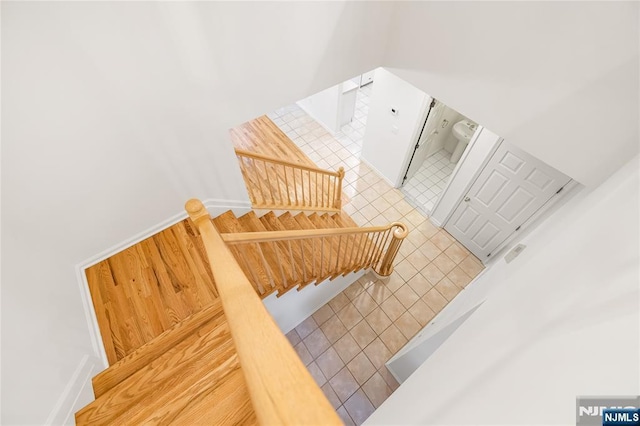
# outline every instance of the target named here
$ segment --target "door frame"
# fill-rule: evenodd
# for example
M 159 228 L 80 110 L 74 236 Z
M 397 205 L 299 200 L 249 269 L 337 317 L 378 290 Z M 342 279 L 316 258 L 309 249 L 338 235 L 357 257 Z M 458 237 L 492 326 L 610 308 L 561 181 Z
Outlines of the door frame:
M 414 131 L 414 137 L 415 143 L 411 145 L 413 148 L 409 150 L 404 161 L 403 173 L 400 175 L 399 180 L 396 184 L 395 188 L 402 188 L 408 179 L 406 177 L 410 167 L 416 151 L 418 148 L 422 134 L 426 127 L 429 116 L 436 102 L 439 102 L 433 97 L 427 94 L 428 101 L 423 104 L 424 113 L 422 114 Z
M 457 200 L 454 207 L 448 212 L 444 220 L 441 224 L 433 222 L 439 227 L 444 228 L 447 223 L 450 219 L 454 212 L 462 201 L 465 195 L 470 189 L 486 166 L 491 158 L 495 153 L 502 143 L 504 139 L 500 138 L 491 149 L 488 154 L 483 160 L 480 166 L 472 176 L 469 184 L 465 188 L 462 195 Z M 436 211 L 444 195 L 449 189 L 451 184 L 454 180 L 461 166 L 466 160 L 482 131 L 485 127 L 479 125 L 471 138 L 460 159 L 456 165 L 447 183 L 439 195 L 431 211 L 432 212 Z
M 561 200 L 566 199 L 566 195 L 573 192 L 580 184 L 572 178 L 561 188 L 561 191 L 555 194 L 550 198 L 526 220 L 520 225 L 520 229 L 509 234 L 491 253 L 491 258 L 479 259 L 485 266 L 497 258 L 499 253 L 519 236 L 524 235 L 531 230 L 530 226 L 538 220 L 551 214 L 551 207 L 555 206 Z M 500 138 L 491 149 L 464 189 L 453 207 L 448 214 L 440 227 L 444 229 L 457 209 L 458 209 L 471 188 L 476 182 L 480 175 L 484 170 L 498 149 L 504 143 L 504 138 Z M 448 188 L 458 169 L 458 165 L 456 165 L 448 184 L 443 190 L 433 209 L 435 210 L 444 193 Z M 470 149 L 466 149 L 458 164 L 464 161 L 466 155 Z M 480 133 L 478 129 L 469 144 L 475 142 L 476 136 Z

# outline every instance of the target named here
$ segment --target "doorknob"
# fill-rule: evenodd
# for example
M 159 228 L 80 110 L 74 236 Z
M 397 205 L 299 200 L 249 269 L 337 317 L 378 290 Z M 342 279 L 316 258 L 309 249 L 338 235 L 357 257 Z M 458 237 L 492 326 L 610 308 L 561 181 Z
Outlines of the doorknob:
M 464 198 L 464 202 L 469 202 L 470 200 L 470 196 L 469 198 L 468 196 Z

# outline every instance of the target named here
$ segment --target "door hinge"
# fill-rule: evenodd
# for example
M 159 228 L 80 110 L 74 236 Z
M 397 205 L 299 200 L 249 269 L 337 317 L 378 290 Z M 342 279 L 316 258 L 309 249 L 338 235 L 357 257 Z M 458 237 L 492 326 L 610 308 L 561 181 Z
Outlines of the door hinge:
M 434 98 L 432 98 L 432 100 L 430 104 L 430 108 L 431 108 L 435 107 L 436 103 L 436 99 Z
M 515 229 L 515 231 L 519 231 L 521 229 L 521 225 L 519 226 Z
M 562 187 L 557 191 L 556 192 L 555 194 L 559 194 L 564 188 L 564 186 Z
M 490 257 L 491 255 L 491 253 L 487 254 L 487 257 Z

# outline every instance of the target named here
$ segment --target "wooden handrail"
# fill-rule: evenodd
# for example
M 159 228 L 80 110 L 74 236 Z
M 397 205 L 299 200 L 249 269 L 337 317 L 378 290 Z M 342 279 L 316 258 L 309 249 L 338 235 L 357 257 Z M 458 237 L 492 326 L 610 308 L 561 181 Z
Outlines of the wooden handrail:
M 320 211 L 341 211 L 342 186 L 345 172 L 341 166 L 336 172 L 267 156 L 262 154 L 236 149 L 235 151 L 240 163 L 240 169 L 249 191 L 249 197 L 254 208 L 309 210 Z
M 186 204 L 185 208 L 201 235 L 235 346 L 259 423 L 263 425 L 338 425 L 342 423 L 331 405 L 299 358 L 287 339 L 277 326 L 211 221 L 210 216 L 201 201 L 192 198 Z
M 305 251 L 304 247 L 306 244 L 308 261 L 312 264 L 312 272 L 302 281 L 314 281 L 319 282 L 327 278 L 372 267 L 380 276 L 389 276 L 393 270 L 393 264 L 403 240 L 408 234 L 408 227 L 400 222 L 394 222 L 387 225 L 371 227 L 330 228 L 231 233 L 221 233 L 222 240 L 240 252 L 243 259 L 247 257 L 247 250 L 254 250 L 261 253 L 263 244 L 268 250 L 274 244 L 285 242 L 282 255 L 290 260 L 297 256 L 304 263 Z M 261 254 L 258 258 L 258 263 L 262 263 L 262 269 L 268 277 L 273 288 L 273 279 L 276 275 L 285 284 L 290 281 L 277 260 L 277 266 L 270 265 Z M 264 286 L 260 287 L 255 265 L 245 264 L 247 275 L 254 277 L 255 287 L 260 294 L 265 294 Z M 342 259 L 326 260 L 332 264 L 325 267 L 315 268 L 317 257 L 322 265 L 326 254 L 332 255 L 334 251 L 337 257 L 342 255 Z M 325 242 L 329 245 L 336 243 L 327 253 L 322 248 Z M 299 240 L 303 242 L 294 248 L 290 242 Z M 279 250 L 271 248 L 276 255 Z M 341 247 L 343 240 L 345 244 Z
M 270 162 L 293 167 L 304 170 L 309 171 L 321 173 L 333 176 L 338 177 L 339 173 L 329 170 L 318 168 L 276 158 L 258 153 L 239 149 L 235 149 L 235 151 L 238 156 L 247 157 L 251 158 L 264 160 Z
M 250 242 L 263 242 L 285 240 L 294 240 L 318 237 L 329 237 L 342 235 L 361 234 L 383 232 L 395 227 L 394 234 L 395 238 L 402 239 L 408 235 L 408 230 L 405 224 L 398 222 L 394 222 L 388 225 L 372 227 L 330 228 L 301 230 L 279 231 L 248 232 L 236 233 L 222 233 L 221 236 L 224 241 L 229 244 L 245 243 Z

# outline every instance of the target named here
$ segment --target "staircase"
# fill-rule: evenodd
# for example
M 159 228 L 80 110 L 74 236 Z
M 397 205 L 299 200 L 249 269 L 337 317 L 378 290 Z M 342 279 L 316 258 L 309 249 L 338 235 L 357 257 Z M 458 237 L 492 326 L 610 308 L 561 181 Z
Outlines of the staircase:
M 387 241 L 391 242 L 390 234 L 392 228 L 398 227 L 401 233 L 406 231 L 404 225 L 396 223 L 385 227 L 359 228 L 348 215 L 342 213 L 326 214 L 311 214 L 299 213 L 294 216 L 288 211 L 278 217 L 272 211 L 258 218 L 255 212 L 250 212 L 237 219 L 233 212 L 229 211 L 212 220 L 216 227 L 230 247 L 231 251 L 259 295 L 263 298 L 276 291 L 278 298 L 293 288 L 300 289 L 312 283 L 319 284 L 325 280 L 332 280 L 337 277 L 368 268 L 375 268 L 383 260 L 382 255 Z M 386 275 L 382 270 L 378 272 Z
M 200 201 L 192 199 L 185 205 L 191 219 L 181 225 L 182 245 L 155 252 L 143 240 L 141 249 L 132 248 L 119 264 L 129 264 L 134 253 L 145 253 L 174 265 L 181 264 L 196 274 L 213 275 L 211 294 L 214 298 L 205 305 L 192 309 L 192 314 L 139 346 L 124 353 L 113 350 L 109 359 L 111 366 L 92 380 L 96 400 L 76 413 L 76 424 L 340 424 L 339 418 L 287 340 L 266 310 L 260 299 L 274 293 L 278 295 L 364 269 L 371 269 L 383 276 L 391 274 L 395 257 L 408 231 L 404 224 L 396 222 L 383 226 L 359 228 L 340 208 L 343 171 L 331 172 L 238 151 L 242 171 L 248 185 L 262 185 L 263 191 L 249 190 L 254 206 L 303 211 L 295 214 L 288 211 L 277 217 L 273 210 L 259 217 L 254 210 L 237 218 L 231 211 L 212 219 Z M 182 286 L 169 266 L 163 276 L 156 276 L 154 265 L 146 266 L 141 260 L 134 269 L 142 275 L 129 274 L 121 285 L 132 284 L 133 289 L 121 289 L 117 299 L 91 283 L 92 278 L 118 286 L 108 266 L 86 271 L 105 347 L 114 348 L 107 341 L 118 338 L 110 332 L 110 313 L 119 311 L 104 307 L 123 302 L 142 309 L 151 302 L 140 280 L 145 276 L 158 285 L 157 291 L 168 293 Z M 209 271 L 204 271 L 191 260 L 180 260 L 180 254 L 204 252 Z M 125 333 L 137 325 L 121 321 L 118 332 Z M 252 169 L 260 160 L 262 168 Z
M 96 399 L 76 414 L 76 422 L 80 425 L 164 424 L 256 424 L 256 418 L 220 300 L 216 299 L 213 304 L 170 329 L 102 372 L 92 380 Z

